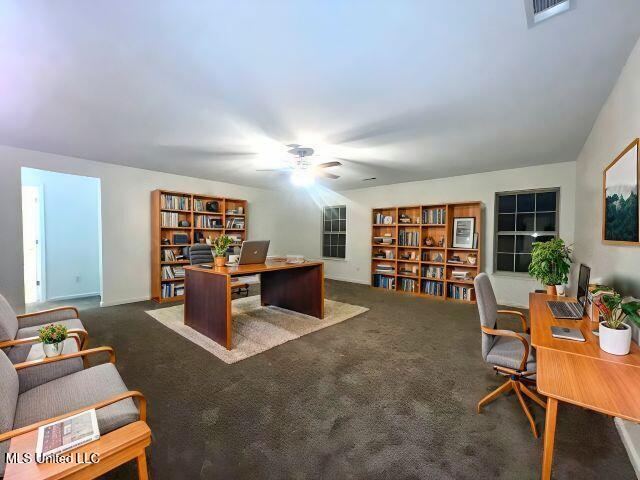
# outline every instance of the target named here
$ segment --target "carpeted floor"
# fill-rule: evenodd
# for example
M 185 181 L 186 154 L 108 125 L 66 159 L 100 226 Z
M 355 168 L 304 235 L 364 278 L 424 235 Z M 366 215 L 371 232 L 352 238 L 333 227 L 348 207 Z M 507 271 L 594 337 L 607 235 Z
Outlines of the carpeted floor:
M 117 366 L 129 388 L 143 391 L 149 400 L 149 421 L 154 437 L 149 453 L 150 473 L 154 479 L 212 478 L 381 479 L 538 479 L 543 441 L 534 439 L 514 396 L 505 396 L 487 407 L 482 415 L 475 414 L 476 401 L 501 381 L 481 359 L 479 326 L 475 306 L 431 300 L 376 290 L 362 285 L 327 281 L 326 298 L 367 307 L 371 310 L 350 320 L 300 338 L 233 365 L 226 364 L 145 314 L 145 310 L 161 307 L 150 302 L 83 311 L 81 316 L 92 336 L 92 345 L 114 345 L 118 356 Z M 611 418 L 561 404 L 557 429 L 554 479 L 634 479 L 634 474 Z M 135 478 L 134 464 L 128 464 L 111 473 L 107 478 Z M 544 411 L 532 406 L 541 428 Z

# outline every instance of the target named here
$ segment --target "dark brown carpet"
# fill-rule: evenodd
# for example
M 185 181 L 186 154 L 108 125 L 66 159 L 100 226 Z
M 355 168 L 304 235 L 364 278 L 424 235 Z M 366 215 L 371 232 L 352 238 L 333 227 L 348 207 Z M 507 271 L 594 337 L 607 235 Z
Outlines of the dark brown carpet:
M 534 439 L 514 396 L 506 396 L 489 405 L 481 416 L 474 413 L 478 399 L 502 382 L 481 359 L 479 323 L 475 306 L 431 300 L 376 290 L 361 285 L 327 281 L 327 297 L 332 299 L 365 306 L 371 311 L 352 319 L 303 337 L 233 365 L 227 365 L 146 315 L 143 310 L 162 307 L 150 302 L 82 311 L 82 319 L 92 335 L 92 345 L 114 345 L 118 356 L 117 366 L 129 388 L 143 391 L 149 400 L 149 421 L 154 437 L 148 455 L 151 476 L 156 479 L 200 478 L 393 479 L 538 479 L 543 441 Z M 611 419 L 576 407 L 561 405 L 557 433 L 554 479 L 634 478 L 634 473 Z M 112 472 L 108 478 L 131 478 L 136 475 L 133 463 Z M 532 407 L 541 430 L 544 418 L 542 409 Z M 518 328 L 515 319 L 512 324 L 502 323 L 505 328 Z

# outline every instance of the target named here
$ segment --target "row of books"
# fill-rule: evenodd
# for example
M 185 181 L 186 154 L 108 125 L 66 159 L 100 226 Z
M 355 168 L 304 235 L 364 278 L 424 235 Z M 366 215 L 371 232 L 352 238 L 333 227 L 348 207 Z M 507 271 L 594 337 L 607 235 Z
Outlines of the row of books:
M 473 293 L 475 288 L 470 288 L 465 286 L 449 285 L 449 297 L 451 298 L 465 300 L 472 300 Z
M 221 219 L 203 215 L 195 215 L 194 224 L 195 228 L 217 228 L 222 229 L 222 223 Z
M 244 218 L 239 218 L 233 217 L 235 218 L 227 219 L 226 224 L 226 228 L 229 229 L 244 229 L 245 227 L 245 222 Z
M 416 231 L 410 231 L 400 230 L 398 233 L 398 240 L 400 246 L 413 246 L 418 247 L 420 244 L 420 232 Z
M 179 216 L 178 212 L 161 212 L 161 223 L 163 227 L 179 227 Z
M 162 209 L 186 210 L 190 210 L 190 201 L 189 197 L 169 195 L 161 195 L 160 203 Z
M 393 274 L 395 271 L 395 265 L 391 264 L 381 264 L 383 263 L 376 265 L 376 272 L 379 273 L 384 273 Z
M 174 267 L 166 265 L 162 267 L 162 279 L 165 280 L 180 278 L 185 278 L 185 271 L 184 267 Z
M 417 292 L 418 290 L 418 281 L 413 279 L 404 278 L 400 278 L 400 290 L 407 292 Z
M 395 278 L 382 275 L 378 275 L 374 274 L 373 277 L 373 286 L 376 287 L 385 288 L 395 290 Z
M 437 209 L 433 209 L 423 210 L 422 215 L 422 224 L 446 224 L 446 208 L 439 208 Z
M 184 283 L 166 283 L 162 284 L 161 293 L 161 298 L 169 298 L 177 296 L 181 296 L 184 295 Z
M 422 291 L 427 294 L 438 296 L 442 296 L 443 292 L 443 283 L 435 281 L 424 281 Z
M 428 266 L 422 265 L 422 276 L 437 279 L 444 279 L 444 267 L 432 266 Z
M 380 213 L 376 213 L 374 217 L 374 223 L 377 224 L 387 224 L 385 225 L 393 224 L 393 217 L 389 215 L 385 215 Z
M 206 208 L 206 204 L 210 202 L 207 200 L 198 199 L 194 199 L 194 210 L 198 212 L 203 212 L 214 213 L 216 212 L 208 212 Z

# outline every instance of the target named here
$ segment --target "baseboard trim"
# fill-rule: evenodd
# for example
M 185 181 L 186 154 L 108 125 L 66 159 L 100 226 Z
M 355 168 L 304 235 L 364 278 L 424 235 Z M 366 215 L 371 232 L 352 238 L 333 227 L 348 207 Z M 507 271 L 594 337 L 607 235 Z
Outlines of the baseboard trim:
M 135 298 L 125 299 L 106 301 L 101 301 L 100 306 L 103 307 L 107 307 L 121 305 L 130 303 L 134 303 L 151 300 L 151 296 L 146 296 L 144 297 L 139 297 Z
M 370 285 L 370 283 L 366 281 L 359 280 L 348 278 L 332 275 L 325 275 L 325 279 L 335 280 L 338 281 L 342 281 L 352 283 L 367 285 Z
M 77 299 L 84 298 L 99 296 L 101 295 L 100 292 L 92 292 L 90 293 L 86 293 L 71 295 L 52 297 L 47 298 L 44 302 L 54 301 L 71 300 Z
M 614 423 L 617 429 L 635 472 L 638 479 L 640 479 L 640 454 L 639 450 L 640 444 L 638 437 L 640 433 L 640 426 L 632 422 L 618 418 L 614 418 Z M 636 429 L 635 435 L 629 430 Z M 634 441 L 634 435 L 636 438 Z

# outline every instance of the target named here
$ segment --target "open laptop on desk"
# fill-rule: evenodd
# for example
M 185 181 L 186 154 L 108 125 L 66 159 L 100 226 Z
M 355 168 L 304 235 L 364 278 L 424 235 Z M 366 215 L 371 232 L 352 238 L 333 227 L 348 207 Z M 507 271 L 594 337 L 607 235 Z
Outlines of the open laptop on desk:
M 226 266 L 234 266 L 252 264 L 260 264 L 265 263 L 270 242 L 269 240 L 263 241 L 243 241 L 240 253 L 238 263 L 227 263 Z
M 590 276 L 590 268 L 581 263 L 580 268 L 577 293 L 577 302 L 549 301 L 547 303 L 554 317 L 561 319 L 574 319 L 578 320 L 582 318 L 584 314 Z

